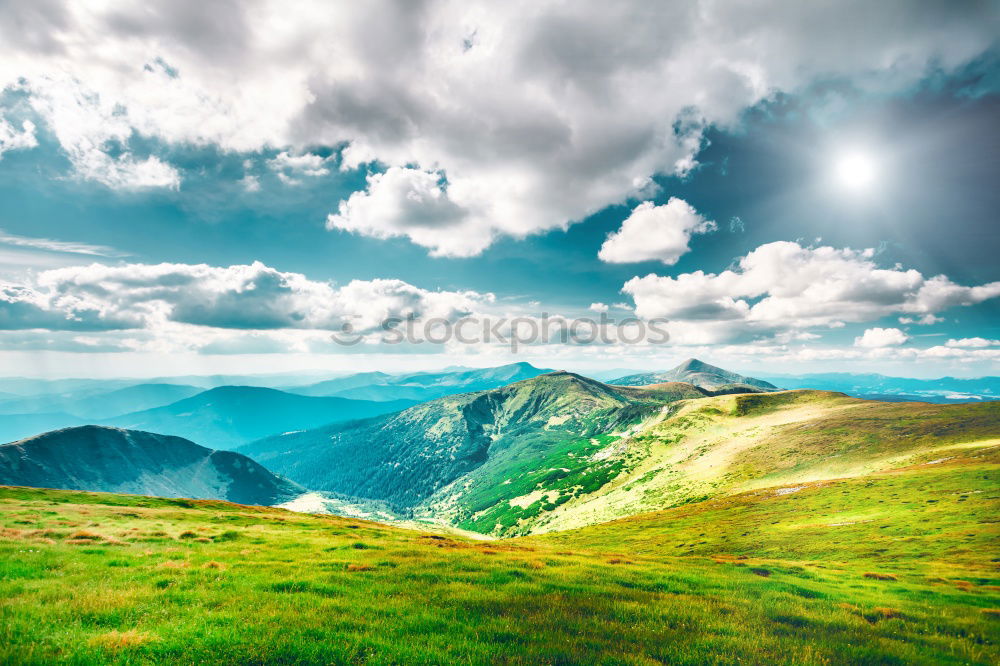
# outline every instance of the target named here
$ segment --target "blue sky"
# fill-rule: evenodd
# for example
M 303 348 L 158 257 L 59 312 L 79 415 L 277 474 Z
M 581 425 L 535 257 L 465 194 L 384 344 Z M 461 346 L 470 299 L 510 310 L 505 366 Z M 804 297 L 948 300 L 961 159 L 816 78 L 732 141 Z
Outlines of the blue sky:
M 56 3 L 15 3 L 0 21 L 4 54 L 0 75 L 0 358 L 8 374 L 103 374 L 418 367 L 495 364 L 515 358 L 501 344 L 386 346 L 374 332 L 384 317 L 442 318 L 558 315 L 669 318 L 672 341 L 664 345 L 533 345 L 516 357 L 542 365 L 585 369 L 666 367 L 689 355 L 747 371 L 873 371 L 912 376 L 996 374 L 1000 360 L 998 241 L 997 10 L 991 3 L 858 6 L 856 13 L 831 4 L 772 3 L 748 18 L 736 4 L 706 4 L 698 11 L 623 3 L 617 8 L 537 6 L 537 10 L 429 2 L 365 8 L 301 4 L 293 15 L 277 4 L 140 4 L 93 10 Z M 373 334 L 349 350 L 328 341 L 345 320 Z

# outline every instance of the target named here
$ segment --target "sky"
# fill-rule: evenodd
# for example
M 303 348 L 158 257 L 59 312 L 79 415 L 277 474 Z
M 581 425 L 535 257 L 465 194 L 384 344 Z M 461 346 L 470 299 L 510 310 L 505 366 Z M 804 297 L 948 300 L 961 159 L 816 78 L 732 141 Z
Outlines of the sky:
M 0 1 L 0 375 L 94 376 L 486 366 L 518 360 L 571 369 L 665 369 L 690 356 L 738 370 L 779 373 L 850 371 L 920 377 L 1000 375 L 999 187 L 1000 5 L 990 2 L 572 2 L 68 2 Z M 510 341 L 511 336 L 544 320 L 597 321 L 609 338 Z M 387 320 L 453 333 L 437 342 L 391 342 Z M 462 320 L 493 325 L 494 339 L 458 340 L 453 328 Z M 662 321 L 668 339 L 621 340 L 622 326 L 645 329 Z

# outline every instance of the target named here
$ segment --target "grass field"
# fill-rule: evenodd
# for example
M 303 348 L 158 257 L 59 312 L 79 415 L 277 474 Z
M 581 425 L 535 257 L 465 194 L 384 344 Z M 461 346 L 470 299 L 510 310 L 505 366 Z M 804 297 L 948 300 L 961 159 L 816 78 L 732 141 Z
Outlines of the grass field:
M 859 478 L 756 491 L 582 529 L 526 538 L 485 542 L 418 532 L 347 519 L 212 502 L 16 488 L 0 488 L 0 663 L 195 663 L 593 663 L 624 664 L 787 663 L 792 664 L 997 663 L 1000 658 L 1000 580 L 997 575 L 1000 462 L 995 447 L 979 447 L 942 461 Z

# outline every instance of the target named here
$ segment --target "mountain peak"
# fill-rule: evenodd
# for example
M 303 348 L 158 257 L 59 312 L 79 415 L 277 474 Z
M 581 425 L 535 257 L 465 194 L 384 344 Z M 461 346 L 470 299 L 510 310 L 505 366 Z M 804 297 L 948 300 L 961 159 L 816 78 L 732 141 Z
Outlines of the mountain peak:
M 776 390 L 775 386 L 765 381 L 742 375 L 717 367 L 694 358 L 689 358 L 673 369 L 663 372 L 655 372 L 632 375 L 614 380 L 608 383 L 615 385 L 642 386 L 670 382 L 685 382 L 711 391 L 719 389 L 730 390 L 746 388 L 749 392 L 755 389 L 767 391 Z
M 689 358 L 674 368 L 671 372 L 692 372 L 719 371 L 722 369 L 704 362 L 698 359 L 693 358 Z

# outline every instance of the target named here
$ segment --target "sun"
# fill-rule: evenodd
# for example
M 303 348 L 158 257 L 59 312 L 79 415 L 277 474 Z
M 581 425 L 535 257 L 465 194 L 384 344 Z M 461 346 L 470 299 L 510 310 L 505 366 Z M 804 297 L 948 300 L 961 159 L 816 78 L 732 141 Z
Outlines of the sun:
M 835 174 L 839 183 L 850 190 L 861 191 L 869 189 L 877 179 L 877 166 L 875 160 L 867 153 L 860 151 L 852 151 L 841 155 L 835 163 Z

